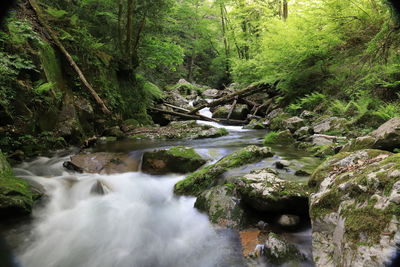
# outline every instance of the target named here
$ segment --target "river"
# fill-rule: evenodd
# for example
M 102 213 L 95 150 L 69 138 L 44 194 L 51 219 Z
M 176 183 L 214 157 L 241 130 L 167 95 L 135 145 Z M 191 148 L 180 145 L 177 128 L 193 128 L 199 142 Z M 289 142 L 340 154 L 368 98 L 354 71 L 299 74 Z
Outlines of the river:
M 64 151 L 49 157 L 41 157 L 15 167 L 14 171 L 17 176 L 33 181 L 43 187 L 48 194 L 42 205 L 35 208 L 32 219 L 6 231 L 6 238 L 13 248 L 18 262 L 22 267 L 88 267 L 131 266 L 144 267 L 169 266 L 174 267 L 199 266 L 246 266 L 242 257 L 238 233 L 234 231 L 213 226 L 206 215 L 199 212 L 193 207 L 196 198 L 173 196 L 173 185 L 185 176 L 172 174 L 154 176 L 138 172 L 110 175 L 69 173 L 62 165 L 74 151 Z M 196 151 L 213 162 L 234 151 L 249 144 L 261 144 L 265 130 L 244 130 L 236 126 L 227 126 L 230 135 L 214 139 L 169 141 L 136 141 L 128 140 L 97 146 L 94 151 L 125 152 L 139 159 L 143 151 L 179 145 L 193 146 Z M 235 176 L 255 168 L 271 167 L 275 161 L 282 158 L 298 160 L 298 164 L 313 163 L 313 158 L 282 148 L 277 148 L 276 156 L 258 163 L 233 170 Z M 311 255 L 311 243 L 309 227 L 297 233 L 286 233 L 287 237 L 300 247 L 304 254 Z M 93 194 L 93 186 L 100 180 L 110 190 L 104 195 Z M 288 179 L 297 179 L 292 173 L 287 173 Z M 312 262 L 305 262 L 303 266 L 312 266 Z M 204 115 L 209 115 L 207 109 L 202 111 Z M 211 123 L 201 121 L 197 123 Z

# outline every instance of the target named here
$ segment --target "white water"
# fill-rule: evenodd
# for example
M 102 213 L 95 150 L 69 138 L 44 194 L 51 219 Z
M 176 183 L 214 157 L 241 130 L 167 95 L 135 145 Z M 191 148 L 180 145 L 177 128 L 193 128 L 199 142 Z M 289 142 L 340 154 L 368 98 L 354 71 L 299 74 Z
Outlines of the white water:
M 93 174 L 69 174 L 63 171 L 61 164 L 66 158 L 51 159 L 41 158 L 31 163 L 26 163 L 15 170 L 17 174 L 41 184 L 47 191 L 49 199 L 44 208 L 36 210 L 34 214 L 34 223 L 31 236 L 25 240 L 28 245 L 20 249 L 19 261 L 23 267 L 56 267 L 131 266 L 177 266 L 232 266 L 223 263 L 232 252 L 228 240 L 213 229 L 205 215 L 199 213 L 193 208 L 194 198 L 175 198 L 172 191 L 173 185 L 183 177 L 172 175 L 159 177 L 136 173 L 128 173 L 108 176 Z M 112 192 L 102 196 L 90 194 L 91 188 L 99 178 Z
M 243 127 L 241 126 L 229 126 L 220 124 L 215 122 L 209 121 L 198 120 L 197 122 L 198 124 L 209 125 L 218 128 L 224 128 L 228 130 L 228 131 L 239 132 L 243 132 L 250 131 L 247 129 L 243 129 Z M 209 118 L 212 118 L 212 113 L 209 108 L 205 108 L 199 111 L 200 114 Z

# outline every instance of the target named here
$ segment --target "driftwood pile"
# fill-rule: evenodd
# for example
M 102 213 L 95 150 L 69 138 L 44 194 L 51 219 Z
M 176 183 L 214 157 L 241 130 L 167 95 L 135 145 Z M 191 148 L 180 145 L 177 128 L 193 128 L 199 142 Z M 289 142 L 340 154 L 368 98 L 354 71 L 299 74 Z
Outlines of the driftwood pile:
M 252 85 L 246 88 L 227 95 L 205 104 L 198 106 L 191 110 L 176 106 L 165 102 L 161 104 L 170 109 L 155 108 L 157 107 L 152 108 L 152 110 L 158 112 L 179 117 L 183 119 L 194 120 L 203 120 L 221 123 L 238 125 L 247 123 L 254 118 L 262 118 L 257 116 L 260 109 L 265 108 L 270 109 L 270 107 L 273 103 L 273 99 L 272 97 L 277 95 L 276 91 L 273 86 L 266 84 L 258 84 L 256 85 Z M 199 111 L 205 108 L 211 108 L 227 104 L 231 102 L 231 107 L 227 117 L 225 118 L 210 118 L 199 114 Z M 238 103 L 243 103 L 251 107 L 251 111 L 247 119 L 248 120 L 235 120 L 230 118 L 235 108 Z M 245 98 L 260 92 L 266 92 L 271 98 L 262 104 L 247 99 Z

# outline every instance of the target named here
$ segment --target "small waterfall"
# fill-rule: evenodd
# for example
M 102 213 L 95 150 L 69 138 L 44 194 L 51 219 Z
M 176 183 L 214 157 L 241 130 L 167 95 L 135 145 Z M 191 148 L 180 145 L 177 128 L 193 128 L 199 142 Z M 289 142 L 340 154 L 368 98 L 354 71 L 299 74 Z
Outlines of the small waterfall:
M 51 159 L 42 158 L 30 163 L 25 163 L 15 170 L 16 174 L 41 184 L 50 198 L 44 208 L 35 209 L 32 230 L 26 246 L 20 249 L 18 257 L 22 267 L 39 267 L 118 266 L 147 266 L 151 267 L 162 266 L 181 267 L 192 266 L 234 266 L 225 263 L 228 256 L 233 254 L 229 241 L 211 226 L 207 217 L 193 208 L 194 198 L 176 197 L 172 193 L 173 185 L 184 177 L 175 175 L 168 175 L 161 177 L 150 176 L 139 172 L 110 175 L 86 174 L 69 174 L 63 170 L 62 163 L 66 158 Z

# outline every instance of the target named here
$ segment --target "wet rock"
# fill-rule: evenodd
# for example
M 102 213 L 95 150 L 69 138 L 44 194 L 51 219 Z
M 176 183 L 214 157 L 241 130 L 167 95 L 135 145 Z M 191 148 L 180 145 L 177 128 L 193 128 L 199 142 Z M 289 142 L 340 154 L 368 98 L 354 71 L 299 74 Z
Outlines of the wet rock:
M 95 184 L 92 187 L 90 191 L 91 194 L 98 195 L 105 195 L 111 192 L 112 191 L 109 185 L 107 185 L 105 181 L 101 180 L 96 180 Z
M 302 119 L 296 116 L 297 117 L 292 117 L 283 121 L 283 125 L 286 129 L 290 130 L 291 133 L 293 133 L 297 130 L 304 126 L 305 126 L 305 121 Z
M 240 182 L 237 187 L 242 197 L 243 202 L 244 202 L 255 210 L 266 212 L 276 212 L 283 213 L 287 212 L 296 214 L 303 213 L 307 210 L 308 204 L 308 194 L 306 186 L 297 182 L 283 180 L 278 177 L 278 173 L 274 169 L 265 168 L 267 169 L 256 170 L 242 177 Z
M 128 133 L 129 138 L 134 139 L 193 139 L 214 138 L 223 136 L 229 134 L 227 130 L 223 128 L 217 128 L 212 126 L 206 125 L 200 125 L 195 122 L 197 121 L 175 121 L 177 122 L 172 122 L 168 125 L 163 127 L 138 128 Z
M 343 118 L 334 117 L 330 117 L 330 118 L 325 119 L 320 122 L 316 124 L 315 124 L 313 128 L 315 133 L 323 133 L 335 131 L 343 132 L 346 130 L 346 126 L 347 120 Z
M 134 172 L 138 171 L 139 164 L 138 160 L 131 157 L 127 154 L 100 152 L 95 153 L 87 154 L 79 154 L 71 157 L 71 161 L 64 163 L 64 167 L 67 166 L 71 170 L 79 170 L 79 172 L 93 173 L 110 174 L 129 172 Z
M 42 196 L 42 192 L 40 190 L 36 190 L 26 181 L 20 178 L 15 177 L 11 167 L 7 161 L 4 155 L 0 152 L 0 220 L 4 219 L 15 218 L 21 216 L 29 215 L 31 213 L 34 203 Z
M 261 231 L 257 229 L 249 229 L 239 232 L 242 249 L 242 252 L 244 257 L 250 257 L 254 256 L 257 246 L 262 242 L 261 239 Z
M 234 109 L 231 115 L 230 119 L 241 120 L 245 120 L 247 117 L 248 112 L 249 114 L 249 110 L 247 106 L 248 105 L 241 104 L 237 104 Z M 226 106 L 221 106 L 216 109 L 213 113 L 212 117 L 215 118 L 227 118 L 232 106 L 230 105 L 224 105 Z
M 219 98 L 220 96 L 220 91 L 216 89 L 208 89 L 204 91 L 203 90 L 202 95 L 206 98 L 210 98 L 214 99 L 215 98 Z
M 198 196 L 204 191 L 218 184 L 221 177 L 227 170 L 245 165 L 251 163 L 257 162 L 265 158 L 274 156 L 269 147 L 259 147 L 252 145 L 235 152 L 223 158 L 214 164 L 206 166 L 183 179 L 176 184 L 174 188 L 174 192 L 179 195 L 193 195 Z
M 240 204 L 240 200 L 237 195 L 232 185 L 220 185 L 212 188 L 208 190 L 203 192 L 197 199 L 195 203 L 195 207 L 200 210 L 206 212 L 209 216 L 211 222 L 219 225 L 225 227 L 237 229 L 241 227 L 245 223 L 244 211 Z
M 258 229 L 262 230 L 266 230 L 269 226 L 269 224 L 263 221 L 259 221 L 256 226 L 257 226 Z
M 290 228 L 297 226 L 300 222 L 300 217 L 295 215 L 281 215 L 278 220 L 278 224 L 283 227 Z
M 298 264 L 306 258 L 302 255 L 298 249 L 292 244 L 291 244 L 282 237 L 274 233 L 270 233 L 265 243 L 264 250 L 264 254 L 269 262 L 273 264 L 281 265 L 286 263 L 290 266 Z
M 291 162 L 286 160 L 281 160 L 276 162 L 275 161 L 275 165 L 277 169 L 283 169 L 289 167 L 291 164 Z
M 400 119 L 398 116 L 397 118 L 393 118 L 380 126 L 379 128 L 374 131 L 369 135 L 375 138 L 375 142 L 372 148 L 388 150 L 391 151 L 396 148 L 400 148 Z
M 315 193 L 311 194 L 310 203 L 310 213 L 312 224 L 313 252 L 316 266 L 383 266 L 396 251 L 396 243 L 400 236 L 398 204 L 391 201 L 400 195 L 399 186 L 400 182 L 400 155 L 380 150 L 361 150 L 352 153 L 348 152 L 340 153 L 330 158 L 317 168 L 308 184 L 315 189 Z
M 195 152 L 193 148 L 180 146 L 176 146 L 171 148 L 167 150 L 158 150 L 144 153 L 142 161 L 142 171 L 146 173 L 153 174 L 181 173 L 185 173 L 192 172 L 196 170 L 206 163 L 206 160 L 202 159 L 200 155 Z

